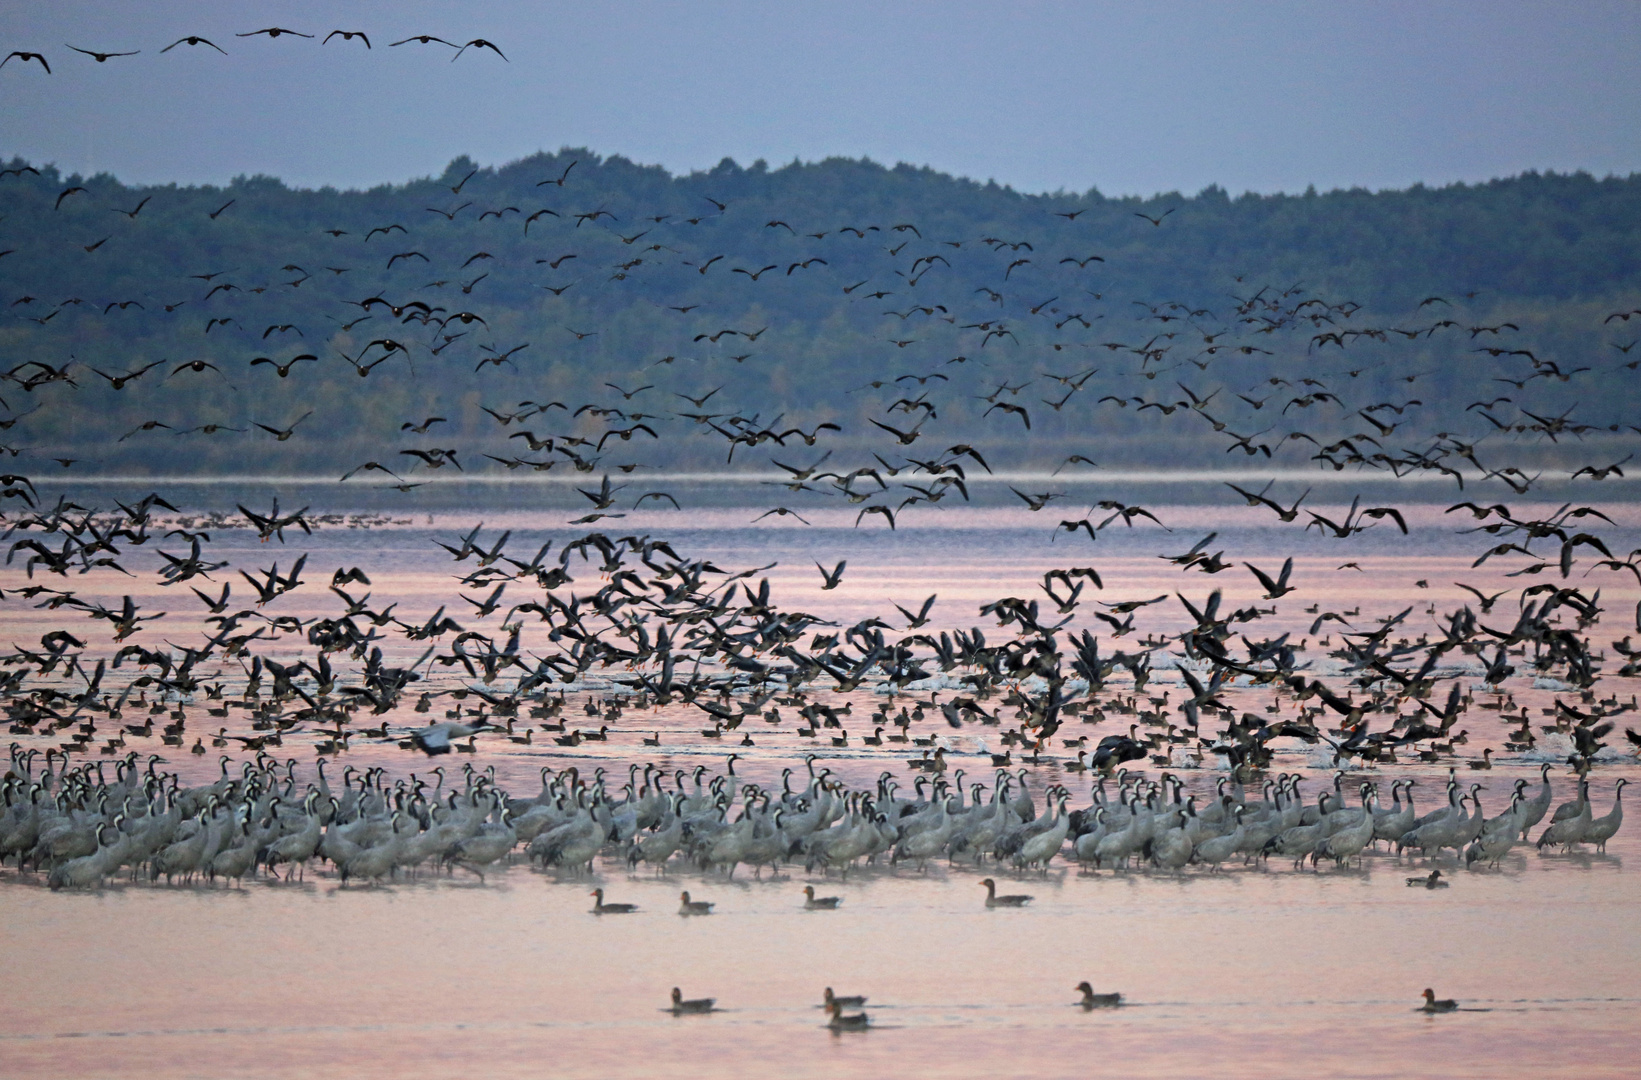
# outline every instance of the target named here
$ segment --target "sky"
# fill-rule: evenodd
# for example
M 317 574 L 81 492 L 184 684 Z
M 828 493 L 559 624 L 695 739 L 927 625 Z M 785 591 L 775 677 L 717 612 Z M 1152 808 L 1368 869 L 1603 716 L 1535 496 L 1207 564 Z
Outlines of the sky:
M 1533 169 L 1626 175 L 1641 169 L 1641 4 L 1625 2 L 1174 2 L 1122 3 L 864 2 L 554 2 L 550 0 L 295 2 L 55 1 L 0 7 L 0 51 L 43 51 L 53 71 L 13 58 L 0 71 L 0 156 L 55 163 L 66 172 L 111 172 L 128 183 L 220 183 L 238 175 L 271 174 L 297 186 L 363 187 L 436 174 L 461 153 L 490 166 L 570 145 L 688 173 L 730 157 L 743 164 L 843 156 L 909 163 L 1033 192 L 1096 188 L 1108 195 L 1194 192 L 1215 183 L 1235 193 L 1480 181 Z M 411 33 L 493 41 L 504 54 L 417 44 L 388 46 Z M 273 25 L 318 35 L 314 39 L 234 36 Z M 333 29 L 366 31 L 373 47 L 321 39 Z M 204 35 L 229 54 L 185 45 L 159 51 L 184 34 Z M 141 53 L 99 63 L 65 47 Z

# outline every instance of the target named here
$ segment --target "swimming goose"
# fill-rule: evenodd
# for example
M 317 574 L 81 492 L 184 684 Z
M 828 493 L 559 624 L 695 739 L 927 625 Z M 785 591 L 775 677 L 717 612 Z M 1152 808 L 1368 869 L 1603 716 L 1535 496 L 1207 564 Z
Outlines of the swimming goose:
M 1033 899 L 1031 895 L 1016 894 L 1000 896 L 996 894 L 996 884 L 994 879 L 987 877 L 980 882 L 987 890 L 987 897 L 985 903 L 986 908 L 1007 907 L 1022 907 Z
M 858 1008 L 863 1006 L 868 999 L 865 995 L 843 996 L 835 995 L 832 988 L 828 986 L 824 992 L 823 1007 L 829 1008 L 834 1005 L 845 1008 Z
M 696 901 L 691 900 L 689 892 L 684 890 L 681 894 L 681 902 L 678 914 L 687 916 L 698 915 L 708 915 L 712 913 L 714 902 Z
M 680 988 L 674 987 L 671 992 L 671 1006 L 669 1011 L 675 1015 L 696 1014 L 703 1014 L 713 1012 L 716 998 L 694 999 L 683 999 Z
M 630 903 L 604 903 L 604 891 L 600 888 L 592 891 L 591 895 L 595 898 L 595 905 L 591 912 L 596 915 L 631 913 L 637 911 L 637 905 Z
M 841 905 L 841 897 L 834 896 L 824 897 L 816 897 L 813 886 L 807 885 L 803 889 L 806 896 L 805 910 L 835 910 Z
M 1452 999 L 1436 999 L 1432 989 L 1426 988 L 1423 992 L 1424 1002 L 1419 1011 L 1427 1013 L 1444 1013 L 1458 1010 L 1458 1003 Z
M 1076 985 L 1075 989 L 1081 992 L 1082 998 L 1077 1004 L 1086 1010 L 1117 1007 L 1121 1005 L 1122 997 L 1120 993 L 1095 994 L 1089 982 L 1085 981 Z
M 827 1006 L 830 1018 L 827 1026 L 834 1031 L 857 1031 L 866 1030 L 869 1026 L 869 1017 L 866 1013 L 845 1014 L 841 1011 L 841 1007 L 836 1001 Z
M 1408 887 L 1423 887 L 1427 889 L 1443 888 L 1448 887 L 1448 882 L 1441 880 L 1443 874 L 1437 869 L 1431 871 L 1428 876 L 1412 877 L 1405 879 Z

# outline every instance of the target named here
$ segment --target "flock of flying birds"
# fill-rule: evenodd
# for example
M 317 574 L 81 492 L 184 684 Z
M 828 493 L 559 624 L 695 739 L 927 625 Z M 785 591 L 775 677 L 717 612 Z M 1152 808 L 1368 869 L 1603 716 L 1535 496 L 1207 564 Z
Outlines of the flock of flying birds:
M 13 742 L 0 817 L 0 854 L 62 886 L 94 886 L 118 869 L 230 879 L 324 857 L 344 879 L 372 881 L 428 863 L 481 871 L 524 847 L 536 863 L 575 870 L 609 849 L 660 864 L 681 851 L 706 868 L 785 863 L 842 870 L 862 860 L 955 854 L 1036 869 L 1070 847 L 1084 861 L 1218 866 L 1234 855 L 1349 860 L 1380 840 L 1431 851 L 1471 849 L 1494 865 L 1526 829 L 1526 785 L 1496 819 L 1454 779 L 1428 819 L 1413 823 L 1410 785 L 1392 784 L 1393 809 L 1341 782 L 1309 809 L 1286 774 L 1248 796 L 1285 747 L 1321 747 L 1341 769 L 1415 762 L 1492 769 L 1494 750 L 1462 762 L 1471 708 L 1506 720 L 1502 754 L 1568 760 L 1581 775 L 1612 756 L 1616 720 L 1637 706 L 1603 681 L 1641 676 L 1641 645 L 1599 640 L 1603 591 L 1641 586 L 1641 549 L 1623 552 L 1611 506 L 1573 498 L 1556 508 L 1475 496 L 1447 508 L 1479 542 L 1469 600 L 1375 616 L 1312 605 L 1306 642 L 1258 628 L 1300 584 L 1291 556 L 1279 569 L 1225 557 L 1213 532 L 1164 560 L 1181 575 L 1173 594 L 1129 598 L 1094 565 L 1051 569 L 1029 596 L 1001 596 L 977 609 L 988 627 L 938 629 L 932 604 L 844 627 L 779 603 L 762 568 L 726 570 L 659 537 L 591 531 L 521 550 L 481 526 L 445 539 L 461 602 L 416 614 L 372 598 L 370 573 L 352 566 L 306 580 L 308 553 L 255 568 L 213 553 L 213 533 L 247 530 L 277 546 L 340 522 L 271 500 L 212 514 L 191 512 L 174 492 L 92 507 L 53 493 L 39 470 L 14 463 L 0 479 L 7 552 L 3 603 L 59 614 L 65 623 L 0 657 L 0 688 Z M 1518 500 L 1546 483 L 1538 449 L 1641 430 L 1535 405 L 1530 395 L 1590 370 L 1515 341 L 1518 324 L 1460 321 L 1455 297 L 1427 296 L 1403 325 L 1359 325 L 1360 305 L 1313 297 L 1300 285 L 1241 290 L 1226 315 L 1176 301 L 1142 302 L 1131 318 L 1148 342 L 1071 340 L 1107 319 L 1081 275 L 1103 255 L 1041 257 L 1030 239 L 929 236 L 913 221 L 794 227 L 785 216 L 741 223 L 751 251 L 684 258 L 667 233 L 733 219 L 734 201 L 701 194 L 710 209 L 656 210 L 629 228 L 611 209 L 486 208 L 477 220 L 521 218 L 513 245 L 578 235 L 619 254 L 604 288 L 676 282 L 681 344 L 741 365 L 772 326 L 715 326 L 690 291 L 714 272 L 748 288 L 810 289 L 804 278 L 882 254 L 815 253 L 822 245 L 887 240 L 888 265 L 828 296 L 897 305 L 893 352 L 967 341 L 965 354 L 905 373 L 885 369 L 845 394 L 900 395 L 858 425 L 820 417 L 803 425 L 713 403 L 726 386 L 665 391 L 695 411 L 645 412 L 661 388 L 569 375 L 588 403 L 535 399 L 481 406 L 513 449 L 496 454 L 425 444 L 348 466 L 340 480 L 377 473 L 408 494 L 426 473 L 475 465 L 585 472 L 583 527 L 663 503 L 682 511 L 679 494 L 610 477 L 660 465 L 610 459 L 649 444 L 665 456 L 692 434 L 728 452 L 819 450 L 803 464 L 771 459 L 800 503 L 759 513 L 808 525 L 805 507 L 840 499 L 889 530 L 990 477 L 997 446 L 1017 454 L 1077 396 L 1118 387 L 1095 368 L 1040 372 L 1038 360 L 1096 348 L 1140 365 L 1123 378 L 1179 388 L 1153 397 L 1110 392 L 1091 405 L 1193 424 L 1255 464 L 1303 450 L 1322 470 L 1435 476 Z M 528 363 L 529 347 L 468 337 L 517 320 L 506 305 L 471 301 L 502 262 L 485 249 L 462 260 L 449 237 L 380 256 L 362 291 L 289 262 L 275 284 L 200 272 L 198 297 L 6 299 L 35 354 L 4 371 L 5 433 L 73 415 L 84 382 L 121 395 L 160 379 L 186 408 L 189 379 L 276 378 L 303 404 L 303 368 L 326 363 L 316 350 L 231 365 L 223 354 L 119 369 L 42 355 L 53 335 L 131 311 L 178 321 L 209 310 L 204 328 L 256 343 L 321 330 L 301 317 L 316 310 L 339 324 L 326 343 L 360 378 L 473 348 L 472 386 Z M 918 799 L 902 799 L 889 779 L 852 791 L 811 761 L 807 791 L 743 785 L 733 773 L 671 789 L 635 764 L 622 798 L 565 761 L 623 741 L 622 717 L 669 709 L 666 738 L 755 745 L 753 726 L 841 755 L 915 753 Z M 1316 375 L 1317 357 L 1466 335 L 1514 392 L 1446 411 L 1487 426 L 1397 445 L 1421 399 L 1367 401 L 1347 388 L 1358 377 L 1383 382 L 1378 359 Z M 331 762 L 364 744 L 440 755 L 497 750 L 551 759 L 539 796 L 517 798 L 471 767 L 462 786 L 349 769 L 338 793 L 322 774 L 302 785 L 273 752 L 302 742 Z M 1025 773 L 1000 772 L 989 802 L 948 778 L 967 761 L 953 735 L 991 730 L 1003 746 L 985 765 L 1113 776 L 1130 764 L 1229 770 L 1201 813 L 1171 775 L 1154 785 L 1122 773 L 1120 795 L 1073 815 L 1056 785 L 1038 815 Z M 1277 498 L 1272 483 L 1226 487 L 1279 525 L 1341 544 L 1372 530 L 1413 531 L 1400 506 L 1307 507 L 1309 492 Z M 148 417 L 110 442 L 258 429 L 265 448 L 327 437 L 304 422 L 326 405 L 315 395 L 298 415 L 269 423 Z M 1052 528 L 1093 544 L 1111 530 L 1168 530 L 1167 512 L 1105 498 Z M 45 193 L 40 170 L 15 162 L 0 177 L 38 215 L 59 215 L 95 197 L 85 184 Z M 251 756 L 213 783 L 186 788 L 158 757 L 239 748 Z M 1606 842 L 1584 785 L 1548 847 Z M 1263 592 L 1239 608 L 1194 576 L 1247 571 Z M 120 592 L 119 583 L 143 575 L 188 600 L 189 613 Z M 1565 487 L 1623 477 L 1628 455 L 1551 478 Z M 847 734 L 858 692 L 887 689 L 863 736 Z M 1202 381 L 1237 360 L 1271 371 L 1253 385 Z M 338 225 L 324 231 L 357 247 L 412 231 L 388 221 L 358 237 Z M 971 296 L 937 294 L 944 273 L 992 273 Z M 1066 275 L 1049 299 L 1023 300 L 1016 283 L 1035 274 Z M 1009 487 L 1031 513 L 1058 508 L 1068 492 Z M 965 418 L 955 443 L 922 453 L 943 414 Z M 495 44 L 419 35 L 395 42 L 495 52 Z M 386 434 L 427 436 L 449 417 L 418 414 Z M 1277 426 L 1328 409 L 1331 437 Z M 575 159 L 533 185 L 575 194 Z M 1536 719 L 1526 704 L 1531 679 L 1560 687 Z M 822 592 L 844 586 L 847 561 L 818 568 Z M 1136 215 L 1155 231 L 1189 226 L 1171 211 Z M 528 265 L 556 271 L 583 253 L 553 250 Z M 567 350 L 604 329 L 563 326 Z M 1308 639 L 1327 630 L 1325 664 L 1307 656 Z M 324 614 L 292 613 L 325 585 Z M 6 59 L 50 69 L 45 54 L 14 50 Z M 315 37 L 272 26 L 239 37 Z M 1116 718 L 1127 731 L 1070 735 Z M 590 724 L 567 723 L 577 693 Z M 100 62 L 133 54 L 71 48 Z M 1626 326 L 1641 310 L 1624 309 L 1602 324 Z M 1097 464 L 1079 451 L 1054 470 Z M 404 274 L 449 275 L 415 289 Z M 446 186 L 461 198 L 479 169 Z M 542 287 L 560 300 L 581 279 Z M 447 226 L 473 203 L 436 211 Z M 763 252 L 815 241 L 773 262 Z M 135 222 L 153 195 L 118 213 Z M 218 48 L 194 35 L 166 45 Z M 680 710 L 709 727 L 680 730 Z M 199 215 L 215 223 L 234 201 Z
M 451 59 L 452 63 L 469 49 L 490 51 L 505 61 L 506 57 L 494 43 L 481 38 L 475 38 L 459 45 L 433 35 L 416 34 L 388 43 L 388 47 L 437 44 L 456 50 Z M 314 40 L 317 35 L 279 27 L 266 28 L 234 34 L 237 39 L 265 37 L 271 40 L 287 37 Z M 13 49 L 0 62 L 0 68 L 15 59 L 23 64 L 36 63 L 47 75 L 52 73 L 48 56 L 43 52 Z M 157 51 L 163 54 L 184 45 L 191 48 L 205 47 L 227 56 L 227 51 L 205 36 L 191 34 L 181 37 Z M 143 50 L 101 51 L 65 44 L 65 48 L 101 64 L 113 59 L 140 55 Z M 318 39 L 321 45 L 329 45 L 334 38 L 341 44 L 348 44 L 356 40 L 367 49 L 373 49 L 369 35 L 363 31 L 351 31 L 336 29 Z

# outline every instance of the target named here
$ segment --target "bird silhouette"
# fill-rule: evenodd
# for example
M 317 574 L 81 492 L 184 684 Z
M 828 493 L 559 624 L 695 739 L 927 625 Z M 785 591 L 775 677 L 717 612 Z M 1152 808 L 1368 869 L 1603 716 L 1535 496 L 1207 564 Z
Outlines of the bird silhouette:
M 104 63 L 111 58 L 138 55 L 140 50 L 121 52 L 100 52 L 84 49 L 70 45 L 64 45 L 73 51 L 92 57 L 97 63 Z
M 225 51 L 204 37 L 196 35 L 190 35 L 179 39 L 171 44 L 160 50 L 161 54 L 167 52 L 179 45 L 186 44 L 190 46 L 206 45 L 217 51 L 223 55 L 227 55 Z
M 15 50 L 7 54 L 4 58 L 0 58 L 0 69 L 14 57 L 25 64 L 31 61 L 38 62 L 48 75 L 52 73 L 49 64 L 43 53 Z

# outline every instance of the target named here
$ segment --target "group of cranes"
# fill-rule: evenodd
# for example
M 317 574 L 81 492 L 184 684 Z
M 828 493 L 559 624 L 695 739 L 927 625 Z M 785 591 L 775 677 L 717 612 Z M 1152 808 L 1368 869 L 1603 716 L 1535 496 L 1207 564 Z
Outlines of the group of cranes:
M 124 872 L 133 880 L 240 882 L 264 870 L 272 878 L 301 878 L 316 861 L 327 863 L 340 881 L 368 883 L 427 870 L 463 870 L 479 877 L 522 851 L 529 864 L 573 876 L 590 874 L 601 854 L 663 873 L 674 864 L 729 878 L 743 865 L 754 872 L 801 864 L 808 873 L 847 873 L 864 864 L 908 865 L 923 873 L 932 861 L 1044 873 L 1062 855 L 1089 870 L 1147 868 L 1178 874 L 1193 864 L 1215 873 L 1234 861 L 1344 866 L 1383 844 L 1401 857 L 1440 858 L 1448 850 L 1468 867 L 1496 867 L 1547 816 L 1552 800 L 1551 765 L 1541 765 L 1538 786 L 1518 778 L 1504 808 L 1488 817 L 1481 783 L 1462 784 L 1450 771 L 1440 805 L 1421 815 L 1415 805 L 1416 778 L 1396 779 L 1383 806 L 1377 784 L 1336 772 L 1313 800 L 1302 795 L 1298 774 L 1279 774 L 1250 793 L 1235 774 L 1222 775 L 1203 805 L 1178 775 L 1123 771 L 1093 784 L 1091 805 L 1067 811 L 1072 792 L 1057 784 L 1034 796 L 1026 772 L 997 771 L 991 784 L 920 776 L 908 794 L 885 772 L 872 788 L 852 789 L 812 758 L 804 784 L 787 768 L 778 787 L 764 787 L 729 770 L 709 779 L 705 764 L 689 773 L 633 764 L 619 787 L 599 769 L 588 779 L 577 768 L 542 769 L 540 790 L 523 796 L 507 792 L 489 770 L 466 766 L 459 780 L 437 767 L 428 778 L 390 780 L 384 769 L 344 770 L 334 789 L 321 758 L 310 780 L 299 780 L 295 759 L 281 763 L 264 753 L 233 770 L 225 755 L 215 782 L 184 788 L 178 776 L 132 754 L 113 763 L 37 770 L 35 755 L 14 749 L 0 792 L 0 861 L 44 876 L 52 888 L 91 888 Z M 1624 776 L 1615 783 L 1611 811 L 1596 817 L 1586 775 L 1579 778 L 1576 798 L 1558 807 L 1536 841 L 1540 852 L 1591 845 L 1600 853 L 1622 824 Z M 988 876 L 986 906 L 1022 906 L 1030 896 L 999 895 Z M 682 893 L 682 914 L 709 914 L 714 905 Z M 806 888 L 807 909 L 836 908 L 840 898 L 818 896 Z M 615 913 L 599 889 L 594 913 Z

